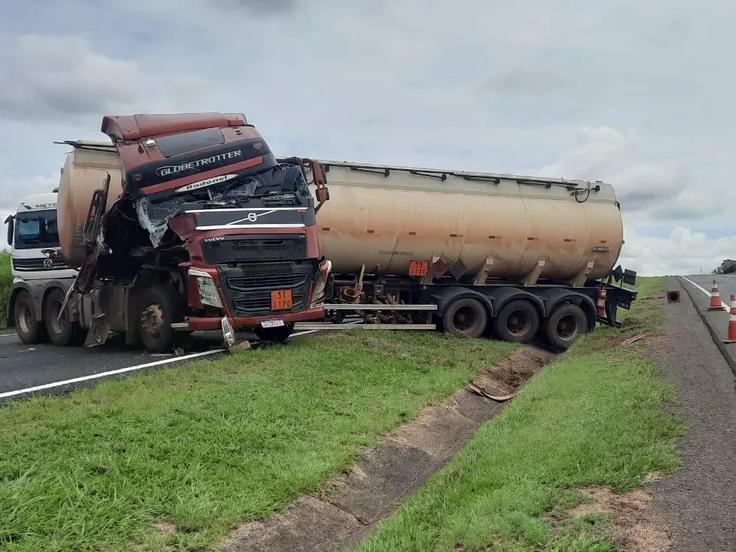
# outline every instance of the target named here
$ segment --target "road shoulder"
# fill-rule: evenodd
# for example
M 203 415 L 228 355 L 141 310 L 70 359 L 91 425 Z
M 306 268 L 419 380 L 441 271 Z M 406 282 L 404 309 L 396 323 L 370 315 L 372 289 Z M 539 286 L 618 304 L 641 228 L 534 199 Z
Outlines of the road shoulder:
M 681 301 L 664 306 L 667 333 L 651 344 L 650 354 L 662 370 L 664 379 L 676 388 L 679 400 L 672 410 L 685 419 L 689 426 L 689 432 L 677 443 L 683 467 L 672 475 L 655 482 L 650 489 L 654 493 L 653 509 L 655 514 L 666 523 L 674 545 L 673 550 L 701 551 L 732 550 L 736 541 L 736 526 L 733 522 L 736 505 L 736 396 L 734 390 L 734 376 L 686 293 L 681 293 Z

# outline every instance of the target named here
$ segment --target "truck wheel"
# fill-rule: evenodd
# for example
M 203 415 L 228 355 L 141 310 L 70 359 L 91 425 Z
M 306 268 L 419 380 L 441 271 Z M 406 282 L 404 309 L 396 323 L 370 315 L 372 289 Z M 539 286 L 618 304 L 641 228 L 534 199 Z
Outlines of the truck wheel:
M 59 311 L 64 301 L 65 295 L 60 288 L 55 288 L 49 292 L 44 305 L 44 320 L 46 332 L 53 345 L 60 346 L 66 346 L 72 344 L 76 345 L 81 343 L 83 336 L 82 330 L 78 323 L 73 321 L 69 320 L 67 311 L 62 315 L 61 319 L 57 319 Z
M 181 306 L 174 291 L 167 285 L 155 285 L 140 290 L 137 302 L 137 331 L 146 350 L 151 353 L 169 352 L 175 344 L 176 333 L 171 324 L 181 320 Z
M 442 326 L 445 332 L 451 335 L 462 337 L 480 337 L 484 332 L 487 325 L 487 312 L 485 307 L 479 300 L 472 298 L 462 298 L 452 302 L 446 309 L 442 317 Z
M 266 328 L 258 327 L 253 330 L 257 337 L 263 341 L 274 342 L 282 342 L 286 341 L 293 331 L 293 324 L 286 323 L 285 326 L 272 328 Z
M 23 343 L 28 344 L 34 344 L 39 343 L 42 339 L 43 328 L 41 323 L 36 317 L 35 306 L 31 295 L 26 291 L 22 291 L 15 297 L 14 308 L 14 317 L 17 334 Z
M 540 324 L 540 319 L 538 311 L 529 301 L 523 300 L 513 300 L 504 306 L 494 322 L 494 329 L 497 336 L 502 340 L 512 342 L 526 343 L 532 340 L 537 332 Z
M 588 323 L 587 318 L 584 312 L 579 306 L 569 303 L 565 303 L 556 308 L 551 315 L 545 322 L 544 327 L 544 336 L 548 343 L 555 349 L 560 350 L 564 350 L 568 349 L 575 339 L 581 334 L 588 330 Z

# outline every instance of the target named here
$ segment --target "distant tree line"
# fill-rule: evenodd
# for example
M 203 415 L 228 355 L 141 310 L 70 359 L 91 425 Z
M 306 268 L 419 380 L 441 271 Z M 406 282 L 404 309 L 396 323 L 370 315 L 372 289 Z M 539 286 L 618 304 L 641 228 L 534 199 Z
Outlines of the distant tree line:
M 727 274 L 736 273 L 736 260 L 728 259 L 724 259 L 721 265 L 714 270 L 713 271 L 714 274 Z

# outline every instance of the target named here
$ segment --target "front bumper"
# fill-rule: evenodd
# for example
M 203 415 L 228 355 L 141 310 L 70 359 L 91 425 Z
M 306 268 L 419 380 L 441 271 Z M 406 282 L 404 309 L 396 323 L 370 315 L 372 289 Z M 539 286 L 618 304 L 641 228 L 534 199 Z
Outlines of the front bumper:
M 227 317 L 235 330 L 247 329 L 259 326 L 262 321 L 276 319 L 284 320 L 286 322 L 292 322 L 321 319 L 325 317 L 325 312 L 323 308 L 316 308 L 294 313 L 275 314 L 247 317 Z M 180 325 L 179 328 L 186 331 L 196 331 L 221 330 L 221 317 L 189 317 L 185 322 L 187 326 Z

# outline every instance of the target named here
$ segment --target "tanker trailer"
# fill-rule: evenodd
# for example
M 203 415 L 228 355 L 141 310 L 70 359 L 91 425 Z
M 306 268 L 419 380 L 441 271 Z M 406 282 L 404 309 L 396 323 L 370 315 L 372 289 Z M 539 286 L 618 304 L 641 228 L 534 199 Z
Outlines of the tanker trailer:
M 607 183 L 470 172 L 321 161 L 330 183 L 330 202 L 319 212 L 317 221 L 320 250 L 332 263 L 327 309 L 331 320 L 339 322 L 347 312 L 359 313 L 366 321 L 388 328 L 397 323 L 411 323 L 418 329 L 438 327 L 453 335 L 478 337 L 488 331 L 506 341 L 527 342 L 539 334 L 556 349 L 564 349 L 581 333 L 593 328 L 596 322 L 615 325 L 617 307 L 629 308 L 636 292 L 614 282 L 634 284 L 635 272 L 614 269 L 623 243 L 622 217 L 613 187 Z
M 251 329 L 265 340 L 281 341 L 288 337 L 295 321 L 323 318 L 324 289 L 330 266 L 319 254 L 316 232 L 316 211 L 328 197 L 320 164 L 302 158 L 277 161 L 258 132 L 241 114 L 204 113 L 200 114 L 105 116 L 101 129 L 112 143 L 65 142 L 71 146 L 59 184 L 59 236 L 64 260 L 80 272 L 60 308 L 58 344 L 66 344 L 67 324 L 86 329 L 86 345 L 102 344 L 111 332 L 125 334 L 126 343 L 141 343 L 151 352 L 167 351 L 188 331 L 221 329 L 227 343 L 236 329 Z M 309 183 L 316 187 L 316 202 L 308 189 Z

